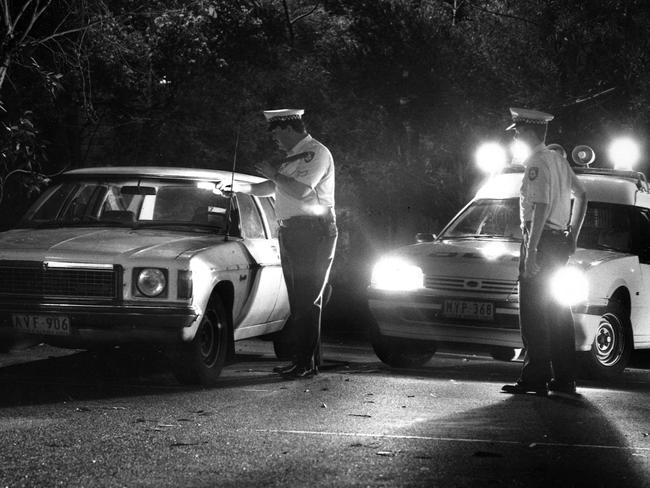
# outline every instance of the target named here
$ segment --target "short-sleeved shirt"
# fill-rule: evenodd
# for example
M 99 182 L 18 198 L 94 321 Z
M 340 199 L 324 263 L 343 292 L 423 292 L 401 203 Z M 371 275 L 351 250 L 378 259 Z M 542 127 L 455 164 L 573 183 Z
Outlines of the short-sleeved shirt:
M 279 219 L 287 219 L 295 216 L 310 215 L 324 215 L 332 212 L 334 207 L 334 166 L 331 152 L 321 143 L 308 135 L 288 152 L 285 161 L 279 168 L 279 173 L 296 180 L 308 186 L 313 190 L 303 198 L 297 198 L 281 190 L 280 185 L 276 185 L 276 202 Z
M 565 230 L 570 222 L 572 178 L 570 173 L 572 170 L 567 160 L 555 151 L 547 149 L 544 144 L 539 144 L 524 163 L 526 170 L 522 182 L 520 197 L 520 215 L 522 224 L 532 220 L 534 203 L 543 203 L 549 205 L 550 212 L 544 227 L 559 230 Z

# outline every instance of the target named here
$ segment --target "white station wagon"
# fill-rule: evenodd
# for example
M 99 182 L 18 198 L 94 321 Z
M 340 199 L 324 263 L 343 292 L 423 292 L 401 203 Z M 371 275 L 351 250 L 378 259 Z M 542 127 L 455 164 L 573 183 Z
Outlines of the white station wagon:
M 420 365 L 428 361 L 439 343 L 457 343 L 478 345 L 487 349 L 495 359 L 512 360 L 522 348 L 518 315 L 518 264 L 521 233 L 519 226 L 519 193 L 523 172 L 523 167 L 511 167 L 503 172 L 488 179 L 472 199 L 451 221 L 437 237 L 398 249 L 381 258 L 375 265 L 368 293 L 370 309 L 376 321 L 371 327 L 371 336 L 375 352 L 383 362 L 396 367 Z M 550 285 L 558 298 L 571 305 L 574 313 L 577 350 L 587 373 L 593 377 L 610 378 L 624 370 L 633 350 L 650 348 L 650 190 L 643 174 L 638 172 L 581 167 L 574 170 L 586 187 L 589 204 L 577 251 L 571 258 L 566 269 Z
M 161 344 L 169 352 L 176 376 L 184 383 L 214 384 L 235 341 L 281 331 L 290 312 L 280 261 L 273 199 L 223 193 L 220 188 L 235 181 L 260 182 L 257 177 L 220 171 L 154 167 L 109 167 L 72 170 L 62 174 L 30 209 L 15 229 L 0 233 L 0 344 L 5 350 L 17 339 L 31 338 L 57 346 L 79 348 L 130 343 Z

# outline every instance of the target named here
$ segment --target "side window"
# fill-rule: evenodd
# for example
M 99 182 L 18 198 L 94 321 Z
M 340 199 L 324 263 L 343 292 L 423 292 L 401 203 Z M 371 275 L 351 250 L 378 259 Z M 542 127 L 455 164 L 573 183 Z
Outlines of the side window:
M 632 231 L 631 244 L 632 252 L 638 255 L 641 262 L 646 264 L 650 263 L 650 210 L 643 208 L 638 208 L 636 207 L 632 209 Z
M 272 238 L 277 238 L 278 234 L 279 226 L 275 210 L 274 202 L 271 197 L 260 197 L 259 200 L 261 204 L 262 208 L 269 226 Z
M 250 195 L 237 193 L 237 199 L 241 223 L 241 228 L 243 236 L 247 238 L 265 238 L 264 227 L 258 210 Z

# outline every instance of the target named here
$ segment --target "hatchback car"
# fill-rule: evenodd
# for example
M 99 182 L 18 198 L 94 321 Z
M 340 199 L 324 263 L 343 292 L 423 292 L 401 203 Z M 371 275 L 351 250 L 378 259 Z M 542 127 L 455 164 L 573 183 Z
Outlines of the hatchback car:
M 515 166 L 488 179 L 480 188 L 473 199 L 456 215 L 437 237 L 398 249 L 382 257 L 374 267 L 368 294 L 370 310 L 376 320 L 371 329 L 374 351 L 383 362 L 396 367 L 425 364 L 441 343 L 471 344 L 488 350 L 495 359 L 514 359 L 523 346 L 519 332 L 518 265 L 521 234 L 519 223 L 519 193 L 524 167 Z M 650 193 L 645 177 L 640 172 L 576 167 L 575 171 L 586 188 L 589 203 L 577 250 L 564 270 L 549 284 L 558 299 L 572 306 L 575 321 L 576 347 L 588 374 L 595 377 L 606 378 L 615 376 L 625 369 L 633 349 L 650 349 Z
M 220 190 L 236 181 L 257 182 L 257 177 L 220 171 L 159 167 L 104 167 L 68 171 L 56 179 L 14 229 L 0 233 L 0 344 L 7 348 L 16 340 L 28 338 L 62 347 L 85 348 L 132 343 L 160 344 L 170 356 L 176 376 L 184 383 L 212 384 L 216 380 L 235 341 L 281 331 L 290 311 L 280 263 L 274 200 Z

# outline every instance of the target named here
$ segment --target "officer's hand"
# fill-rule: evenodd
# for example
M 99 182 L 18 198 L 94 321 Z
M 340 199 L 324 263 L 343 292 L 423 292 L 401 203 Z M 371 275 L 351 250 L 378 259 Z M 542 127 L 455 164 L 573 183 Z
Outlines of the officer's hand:
M 537 250 L 528 250 L 526 256 L 524 264 L 524 275 L 523 273 L 524 278 L 532 278 L 540 271 L 540 267 L 537 263 Z

